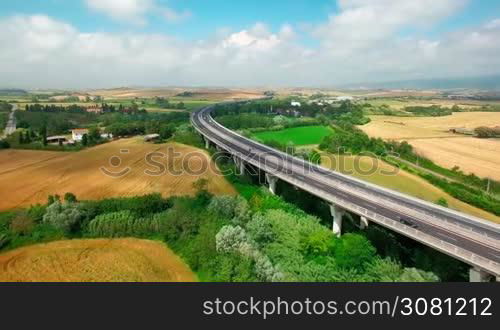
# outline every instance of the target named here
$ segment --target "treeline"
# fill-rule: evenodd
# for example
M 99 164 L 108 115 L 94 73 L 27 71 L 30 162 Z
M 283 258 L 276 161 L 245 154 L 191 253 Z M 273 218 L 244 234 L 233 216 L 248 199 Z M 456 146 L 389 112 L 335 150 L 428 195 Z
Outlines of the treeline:
M 65 238 L 132 237 L 162 239 L 175 251 L 182 256 L 203 281 L 252 282 L 291 281 L 318 282 L 430 281 L 439 280 L 434 274 L 411 268 L 406 268 L 394 260 L 381 258 L 368 240 L 360 235 L 350 233 L 338 239 L 314 217 L 308 215 L 277 197 L 260 190 L 249 202 L 241 197 L 224 196 L 214 197 L 206 191 L 205 186 L 202 182 L 195 197 L 179 197 L 164 199 L 159 195 L 89 202 L 77 200 L 75 195 L 67 194 L 63 200 L 58 196 L 53 196 L 47 205 L 33 207 L 28 210 L 0 213 L 0 249 L 11 249 L 19 246 Z
M 176 103 L 172 103 L 167 99 L 163 97 L 156 97 L 155 99 L 155 103 L 159 108 L 166 109 L 186 109 L 185 103 L 181 101 L 181 102 Z
M 500 137 L 500 126 L 494 127 L 493 128 L 487 127 L 481 126 L 483 127 L 477 127 L 474 131 L 477 137 L 482 138 L 491 138 Z
M 2 101 L 0 101 L 0 112 L 10 112 L 12 109 L 12 105 L 6 102 Z
M 217 105 L 214 112 L 217 118 L 225 116 L 248 114 L 272 115 L 297 116 L 319 118 L 323 117 L 341 122 L 346 122 L 355 125 L 362 125 L 367 123 L 371 120 L 364 116 L 362 105 L 355 104 L 349 101 L 345 101 L 335 105 L 319 105 L 315 103 L 304 103 L 299 107 L 292 107 L 290 101 L 291 100 L 274 99 L 263 101 L 256 101 L 247 103 L 227 104 Z
M 453 109 L 442 108 L 441 106 L 435 105 L 434 105 L 426 107 L 424 106 L 414 106 L 406 107 L 405 106 L 404 111 L 411 113 L 416 116 L 429 117 L 435 117 L 448 116 L 453 114 Z
M 182 112 L 174 112 L 165 114 L 153 113 L 149 113 L 124 116 L 120 114 L 114 114 L 104 117 L 102 125 L 106 127 L 106 131 L 116 137 L 132 136 L 136 135 L 153 134 L 159 134 L 162 139 L 169 139 L 180 125 L 188 123 L 190 114 Z
M 15 115 L 17 120 L 17 124 L 18 128 L 31 129 L 38 132 L 46 128 L 47 134 L 50 135 L 66 134 L 71 129 L 88 126 L 89 125 L 98 123 L 98 116 L 92 113 L 82 112 L 69 112 L 65 111 L 59 112 L 16 111 Z

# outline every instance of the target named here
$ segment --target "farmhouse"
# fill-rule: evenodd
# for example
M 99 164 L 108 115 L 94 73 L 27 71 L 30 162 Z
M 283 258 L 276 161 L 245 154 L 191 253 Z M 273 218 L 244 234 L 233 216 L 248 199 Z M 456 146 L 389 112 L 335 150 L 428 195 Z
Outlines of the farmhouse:
M 146 142 L 149 142 L 157 140 L 161 137 L 160 136 L 159 134 L 149 134 L 151 135 L 147 135 L 144 137 L 144 141 Z
M 79 142 L 82 141 L 84 135 L 88 135 L 89 134 L 89 130 L 87 129 L 74 129 L 70 132 L 72 132 L 72 140 L 75 141 Z
M 103 113 L 103 109 L 102 106 L 97 105 L 93 105 L 89 107 L 87 107 L 86 111 L 89 113 L 101 114 Z
M 46 138 L 48 144 L 52 144 L 67 143 L 67 140 L 65 136 L 51 136 Z
M 301 107 L 301 103 L 296 101 L 292 101 L 291 104 L 291 106 L 296 107 Z

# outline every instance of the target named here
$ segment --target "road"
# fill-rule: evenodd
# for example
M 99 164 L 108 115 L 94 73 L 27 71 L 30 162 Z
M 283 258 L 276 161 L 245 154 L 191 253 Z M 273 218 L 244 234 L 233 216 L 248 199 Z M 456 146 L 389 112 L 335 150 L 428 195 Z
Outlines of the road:
M 6 126 L 3 133 L 3 138 L 4 138 L 14 133 L 16 130 L 17 129 L 16 124 L 15 111 L 19 110 L 17 104 L 13 104 L 13 107 L 11 113 L 9 114 L 9 118 Z
M 317 166 L 268 147 L 241 136 L 223 127 L 212 118 L 213 105 L 193 113 L 192 122 L 196 129 L 206 138 L 231 153 L 251 164 L 258 167 L 275 176 L 317 196 L 329 202 L 361 216 L 463 261 L 477 268 L 496 276 L 500 276 L 500 225 L 496 224 L 432 204 L 421 200 L 379 187 L 325 168 Z

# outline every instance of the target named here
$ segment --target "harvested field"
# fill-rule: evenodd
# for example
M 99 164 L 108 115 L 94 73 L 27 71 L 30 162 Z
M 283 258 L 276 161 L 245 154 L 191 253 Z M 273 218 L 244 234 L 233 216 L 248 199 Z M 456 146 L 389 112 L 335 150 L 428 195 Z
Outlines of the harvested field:
M 463 137 L 461 138 L 437 139 L 430 139 L 412 140 L 410 142 L 420 154 L 432 160 L 443 167 L 450 168 L 457 166 L 466 173 L 473 173 L 481 177 L 488 177 L 500 181 L 500 139 L 495 139 L 487 140 L 469 137 Z
M 195 193 L 193 183 L 201 178 L 209 179 L 208 190 L 215 194 L 236 194 L 235 190 L 220 174 L 207 153 L 192 147 L 175 143 L 155 145 L 143 142 L 141 138 L 133 138 L 120 140 L 74 153 L 66 153 L 20 150 L 0 150 L 0 210 L 4 210 L 46 202 L 49 195 L 58 194 L 62 196 L 67 192 L 72 192 L 80 199 L 95 200 L 113 197 L 127 197 L 159 192 L 165 197 L 177 195 L 191 195 Z M 127 174 L 120 177 L 106 176 L 100 167 L 104 166 L 111 172 L 118 173 L 129 168 Z M 162 153 L 149 162 L 144 158 L 152 152 Z M 154 172 L 158 176 L 146 175 L 146 170 Z M 117 163 L 115 156 L 121 157 L 121 164 Z M 160 173 L 160 166 L 168 170 Z M 191 171 L 180 171 L 184 168 Z M 127 149 L 129 153 L 121 153 Z
M 446 198 L 450 208 L 481 218 L 500 223 L 500 218 L 492 214 L 460 201 L 419 177 L 402 170 L 397 169 L 393 166 L 383 161 L 366 156 L 359 157 L 351 156 L 330 155 L 322 158 L 322 165 L 327 167 L 383 187 L 393 190 L 434 203 L 441 198 Z M 390 175 L 387 173 L 395 173 Z
M 201 89 L 169 88 L 143 89 L 121 88 L 115 89 L 97 90 L 90 92 L 90 94 L 103 96 L 107 99 L 135 98 L 136 97 L 140 98 L 161 97 L 174 97 L 179 94 L 187 91 L 192 93 L 192 97 L 185 98 L 186 100 L 193 99 L 197 99 L 211 101 L 238 99 L 250 99 L 262 97 L 262 93 L 256 90 L 238 89 L 208 89 L 199 88 Z
M 159 242 L 135 239 L 99 239 L 97 240 L 80 240 L 62 241 L 45 244 L 35 245 L 14 250 L 0 255 L 0 282 L 193 282 L 197 280 L 195 275 L 186 264 L 165 245 Z
M 473 129 L 480 126 L 495 126 L 500 125 L 500 113 L 490 112 L 477 112 L 475 113 L 455 113 L 451 116 L 441 117 L 426 117 L 418 118 L 383 116 L 372 116 L 372 122 L 360 128 L 369 135 L 373 137 L 380 137 L 386 140 L 405 140 L 412 144 L 418 153 L 432 160 L 443 167 L 450 168 L 458 166 L 466 173 L 473 173 L 482 177 L 489 177 L 500 181 L 500 139 L 487 140 L 450 133 L 450 128 L 460 128 Z
M 465 113 L 455 113 L 451 116 L 437 117 L 405 117 L 383 116 L 371 116 L 372 122 L 366 125 L 359 127 L 369 135 L 375 137 L 380 137 L 384 139 L 405 140 L 423 138 L 452 137 L 461 137 L 448 131 L 452 128 L 462 128 L 473 129 L 480 126 L 493 126 L 500 125 L 500 113 L 494 112 L 467 112 Z

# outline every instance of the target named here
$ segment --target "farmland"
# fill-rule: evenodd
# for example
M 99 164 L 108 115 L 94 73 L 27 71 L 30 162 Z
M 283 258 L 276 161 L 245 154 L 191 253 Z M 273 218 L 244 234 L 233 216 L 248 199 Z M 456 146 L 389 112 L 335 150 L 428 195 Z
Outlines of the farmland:
M 419 106 L 426 107 L 435 105 L 450 109 L 455 105 L 463 109 L 478 110 L 485 105 L 496 105 L 500 104 L 500 102 L 496 101 L 487 102 L 485 101 L 467 100 L 459 101 L 455 100 L 434 98 L 422 99 L 414 99 L 392 98 L 377 98 L 375 99 L 370 99 L 364 102 L 373 106 L 379 106 L 386 105 L 390 108 L 394 110 L 402 110 L 406 107 Z
M 500 113 L 492 112 L 470 112 L 468 113 L 455 113 L 451 116 L 426 118 L 417 118 L 382 116 L 372 116 L 372 122 L 367 125 L 360 127 L 364 132 L 373 137 L 380 137 L 387 140 L 406 140 L 415 147 L 417 152 L 444 167 L 451 168 L 458 165 L 465 173 L 473 173 L 480 176 L 500 180 L 500 169 L 498 165 L 500 158 L 500 143 L 499 139 L 484 140 L 451 133 L 448 129 L 457 127 L 471 129 L 481 126 L 494 126 L 500 124 Z
M 98 239 L 96 240 L 81 240 L 61 241 L 45 244 L 35 245 L 14 250 L 0 255 L 0 282 L 189 282 L 196 281 L 196 276 L 182 260 L 178 257 L 163 243 L 136 239 Z
M 277 131 L 272 131 L 262 132 L 254 134 L 254 138 L 261 141 L 268 141 L 273 140 L 285 144 L 292 143 L 299 146 L 304 145 L 316 145 L 320 143 L 324 138 L 332 133 L 332 131 L 329 127 L 325 126 L 306 126 L 304 127 L 300 127 L 288 128 L 283 130 Z
M 374 184 L 416 197 L 429 202 L 434 203 L 441 198 L 446 199 L 450 208 L 499 223 L 500 223 L 500 218 L 494 215 L 467 204 L 456 199 L 419 177 L 402 170 L 397 171 L 392 165 L 386 163 L 381 160 L 371 158 L 367 156 L 341 156 L 328 154 L 328 157 L 322 157 L 322 165 L 328 168 L 334 169 Z M 393 175 L 388 175 L 383 173 L 398 173 Z
M 215 169 L 207 154 L 195 148 L 179 144 L 147 144 L 138 138 L 120 140 L 74 153 L 66 153 L 20 150 L 0 150 L 0 211 L 45 202 L 49 195 L 58 194 L 62 196 L 67 192 L 72 192 L 82 199 L 101 199 L 109 197 L 119 197 L 143 195 L 159 191 L 165 197 L 177 195 L 191 195 L 195 193 L 193 183 L 202 177 L 208 180 L 208 191 L 217 194 L 235 194 L 235 190 Z M 144 173 L 145 170 L 158 171 L 158 167 L 148 164 L 145 160 L 147 153 L 160 152 L 167 154 L 169 146 L 173 152 L 178 153 L 178 157 L 155 158 L 155 161 L 176 170 L 188 167 L 195 172 L 205 167 L 207 171 L 200 175 L 183 173 L 181 176 L 170 172 L 155 176 L 150 176 Z M 131 171 L 122 177 L 114 178 L 106 175 L 99 169 L 106 165 L 111 171 L 118 172 L 129 167 Z M 118 155 L 121 159 L 120 166 L 109 165 L 110 159 Z M 191 153 L 190 159 L 180 157 Z M 120 152 L 128 149 L 128 153 Z

